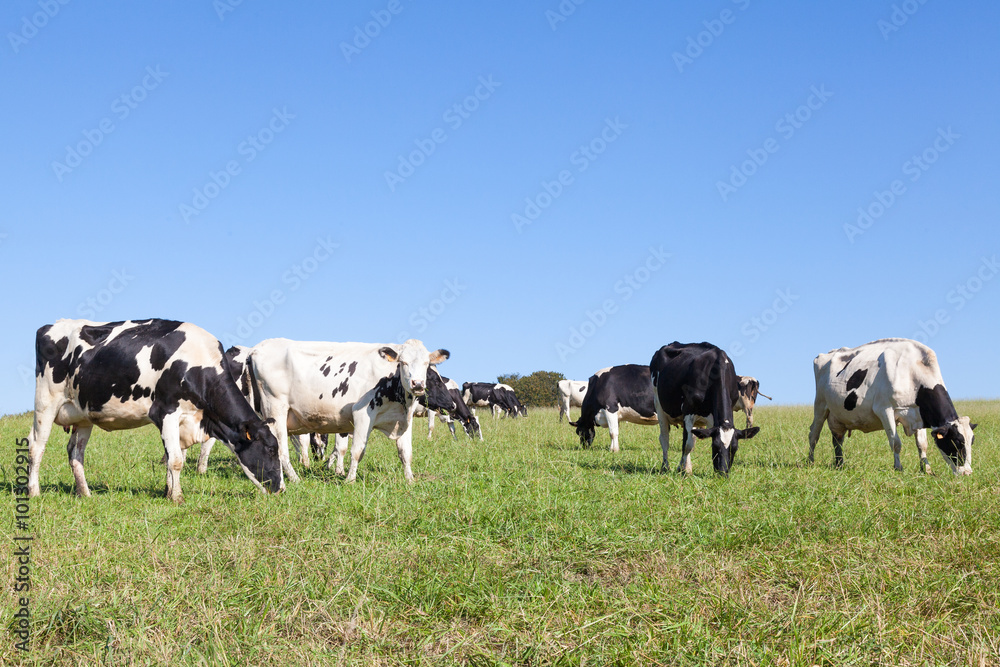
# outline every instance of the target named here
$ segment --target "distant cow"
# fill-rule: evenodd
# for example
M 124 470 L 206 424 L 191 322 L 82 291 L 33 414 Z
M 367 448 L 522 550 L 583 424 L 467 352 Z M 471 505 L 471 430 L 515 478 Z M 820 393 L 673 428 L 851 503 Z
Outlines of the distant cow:
M 576 422 L 570 421 L 569 425 L 575 427 L 583 447 L 592 445 L 595 434 L 595 426 L 607 426 L 611 438 L 610 451 L 619 452 L 618 423 L 622 421 L 644 425 L 655 425 L 657 421 L 648 366 L 629 364 L 601 369 L 591 376 L 581 409 L 581 416 Z
M 467 382 L 462 385 L 462 399 L 475 415 L 475 408 L 489 408 L 496 419 L 501 413 L 514 417 L 522 409 L 526 413 L 519 401 L 516 401 L 516 396 L 512 399 L 513 390 L 507 385 L 481 382 Z M 506 393 L 509 389 L 510 395 Z
M 493 386 L 493 394 L 495 401 L 492 406 L 495 416 L 502 414 L 506 417 L 510 417 L 515 418 L 519 416 L 527 416 L 527 412 L 526 408 L 520 401 L 512 387 L 506 384 L 500 383 Z
M 900 457 L 902 444 L 896 428 L 897 423 L 903 426 L 906 436 L 915 435 L 921 468 L 929 473 L 926 429 L 930 429 L 941 455 L 956 475 L 971 475 L 971 453 L 976 425 L 967 417 L 959 417 L 943 381 L 935 353 L 927 346 L 909 339 L 883 339 L 854 348 L 842 348 L 817 356 L 814 361 L 816 392 L 813 421 L 809 438 L 809 460 L 814 461 L 814 450 L 825 422 L 829 424 L 834 446 L 834 465 L 840 467 L 843 463 L 842 445 L 845 434 L 855 430 L 863 432 L 885 430 L 894 455 L 894 469 L 903 470 Z
M 588 385 L 587 381 L 575 381 L 564 379 L 558 382 L 559 403 L 560 407 L 559 416 L 560 423 L 565 415 L 568 420 L 570 420 L 570 407 L 582 407 L 584 397 L 587 391 Z
M 277 442 L 265 423 L 248 404 L 234 382 L 221 343 L 209 333 L 193 324 L 157 319 L 103 323 L 64 319 L 39 329 L 36 336 L 36 384 L 34 421 L 29 441 L 30 457 L 29 496 L 39 496 L 38 469 L 53 423 L 73 430 L 67 449 L 79 496 L 90 496 L 84 470 L 84 451 L 94 425 L 107 430 L 130 429 L 153 423 L 161 433 L 167 460 L 166 496 L 179 503 L 183 500 L 179 479 L 187 448 L 212 436 L 223 441 L 234 451 L 244 472 L 260 490 L 276 492 L 283 487 Z
M 255 380 L 259 413 L 273 419 L 282 466 L 291 481 L 299 481 L 288 458 L 287 434 L 314 433 L 354 434 L 350 466 L 346 481 L 354 481 L 371 431 L 377 429 L 396 442 L 398 454 L 403 465 L 405 480 L 412 481 L 412 422 L 416 397 L 425 394 L 428 366 L 443 362 L 450 355 L 445 349 L 429 353 L 422 342 L 412 339 L 400 344 L 305 342 L 278 338 L 262 341 L 253 348 L 249 358 L 251 377 Z M 337 447 L 337 472 L 343 474 L 343 452 Z
M 662 469 L 668 469 L 669 430 L 672 425 L 682 426 L 683 451 L 677 471 L 689 474 L 693 471 L 690 456 L 696 439 L 711 439 L 713 466 L 717 473 L 727 475 L 737 453 L 739 440 L 752 438 L 759 432 L 759 428 L 736 429 L 733 422 L 733 406 L 739 398 L 739 383 L 732 362 L 724 351 L 710 343 L 682 344 L 676 341 L 659 349 L 652 357 L 650 371 L 656 411 L 660 425 L 660 440 L 663 456 Z
M 738 397 L 733 406 L 733 411 L 743 411 L 746 416 L 746 426 L 750 428 L 753 424 L 753 412 L 756 400 L 759 395 L 772 401 L 771 397 L 759 392 L 759 383 L 756 378 L 748 376 L 738 376 Z

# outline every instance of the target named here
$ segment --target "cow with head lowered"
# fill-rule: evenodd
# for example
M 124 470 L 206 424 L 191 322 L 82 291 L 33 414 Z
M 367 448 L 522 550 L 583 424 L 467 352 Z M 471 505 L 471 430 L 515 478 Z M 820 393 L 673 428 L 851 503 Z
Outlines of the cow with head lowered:
M 252 348 L 249 358 L 251 380 L 255 382 L 256 412 L 273 420 L 282 467 L 291 482 L 299 481 L 289 461 L 287 434 L 319 433 L 352 434 L 351 462 L 346 481 L 354 482 L 369 436 L 374 428 L 396 442 L 406 481 L 412 481 L 412 423 L 417 397 L 425 393 L 429 366 L 443 362 L 451 355 L 445 350 L 428 351 L 420 340 L 410 339 L 401 344 L 306 342 L 277 338 L 263 341 Z M 347 438 L 338 438 L 337 472 L 343 474 L 343 452 L 340 448 Z
M 596 426 L 608 427 L 611 439 L 610 451 L 619 452 L 619 421 L 651 426 L 657 423 L 652 390 L 649 379 L 649 366 L 629 364 L 601 369 L 590 377 L 579 420 L 568 423 L 575 428 L 582 446 L 589 447 L 594 441 Z
M 247 476 L 262 491 L 278 492 L 283 486 L 277 442 L 266 424 L 253 410 L 234 382 L 221 343 L 209 333 L 193 324 L 157 319 L 103 323 L 65 319 L 39 329 L 36 336 L 36 384 L 34 419 L 29 441 L 30 466 L 28 495 L 39 496 L 38 468 L 53 424 L 73 430 L 67 448 L 78 495 L 90 496 L 84 470 L 84 451 L 94 425 L 106 430 L 130 429 L 153 423 L 160 431 L 166 455 L 167 471 L 166 495 L 177 503 L 183 500 L 179 479 L 187 447 L 214 436 L 233 450 Z
M 457 439 L 454 423 L 456 419 L 463 427 L 467 435 L 472 439 L 478 436 L 482 441 L 481 430 L 477 419 L 463 401 L 456 382 L 439 374 L 435 367 L 431 366 L 428 371 L 427 378 L 427 388 L 425 394 L 418 398 L 418 405 L 416 409 L 415 416 L 419 417 L 428 416 L 428 440 L 432 439 L 435 418 L 439 415 L 443 422 L 447 424 L 454 439 Z
M 760 431 L 759 427 L 736 429 L 733 422 L 733 406 L 739 398 L 739 383 L 731 360 L 723 350 L 709 343 L 683 344 L 676 341 L 660 348 L 653 356 L 650 363 L 650 375 L 653 387 L 655 407 L 660 426 L 660 442 L 663 456 L 662 470 L 668 469 L 669 430 L 672 425 L 682 426 L 683 450 L 677 471 L 691 475 L 692 467 L 690 456 L 695 444 L 695 438 L 711 440 L 713 466 L 717 473 L 727 475 L 735 459 L 740 440 L 752 438 Z
M 835 467 L 843 466 L 842 447 L 844 436 L 852 431 L 871 432 L 884 429 L 894 456 L 894 469 L 903 470 L 900 457 L 902 444 L 896 426 L 901 425 L 908 436 L 915 436 L 921 469 L 930 472 L 927 456 L 927 429 L 929 429 L 940 453 L 955 475 L 971 475 L 971 453 L 976 425 L 966 416 L 959 416 L 944 384 L 935 352 L 918 341 L 897 338 L 879 340 L 854 348 L 842 348 L 817 356 L 814 361 L 816 392 L 813 421 L 809 436 L 809 462 L 814 461 L 814 451 L 824 424 L 828 423 L 832 434 Z

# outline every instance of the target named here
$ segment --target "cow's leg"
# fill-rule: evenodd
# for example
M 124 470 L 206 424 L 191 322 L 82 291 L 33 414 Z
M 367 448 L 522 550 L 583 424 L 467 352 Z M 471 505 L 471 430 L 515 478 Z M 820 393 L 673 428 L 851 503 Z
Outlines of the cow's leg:
M 291 464 L 288 443 L 288 406 L 282 406 L 269 412 L 272 412 L 269 416 L 274 418 L 275 422 L 271 425 L 271 429 L 277 439 L 279 452 L 279 460 L 285 475 L 289 482 L 298 483 L 300 479 L 294 470 Z
M 453 440 L 457 442 L 457 438 L 456 429 L 453 416 L 449 416 L 446 422 L 453 437 Z
M 161 427 L 161 434 L 167 459 L 166 470 L 167 477 L 165 493 L 166 497 L 177 503 L 184 502 L 180 484 L 180 474 L 185 461 L 185 452 L 181 449 L 180 434 L 180 416 L 175 412 L 165 417 Z
M 88 498 L 91 494 L 85 477 L 84 466 L 84 456 L 85 448 L 93 427 L 89 424 L 74 427 L 67 446 L 68 460 L 75 479 L 77 495 Z
M 668 458 L 670 426 L 662 415 L 659 424 L 660 431 L 659 440 L 661 447 L 663 457 L 661 467 L 661 472 L 669 471 Z
M 616 412 L 602 411 L 605 413 L 605 417 L 609 431 L 611 441 L 609 450 L 612 452 L 619 452 L 619 446 L 618 436 L 619 432 L 618 417 Z
M 477 416 L 473 413 L 472 418 L 475 424 L 475 430 L 478 434 L 481 442 L 485 440 L 482 432 L 481 425 L 479 421 Z
M 844 463 L 843 454 L 843 442 L 846 434 L 846 430 L 839 426 L 835 427 L 832 423 L 830 426 L 834 455 L 833 467 L 838 468 L 842 468 Z
M 683 436 L 683 449 L 677 472 L 688 475 L 692 474 L 692 464 L 690 458 L 692 452 L 695 444 L 695 437 L 693 433 L 695 415 L 685 415 L 682 432 Z
M 404 469 L 404 477 L 407 482 L 413 482 L 414 478 L 411 467 L 412 455 L 412 419 L 408 428 L 402 432 L 396 441 L 398 455 Z
M 894 408 L 887 408 L 880 412 L 879 416 L 889 440 L 889 443 L 894 455 L 894 469 L 898 471 L 902 471 L 901 455 L 902 443 L 901 439 L 897 431 Z
M 349 445 L 348 440 L 349 436 L 345 434 L 335 434 L 334 439 L 334 444 L 327 465 L 328 469 L 335 469 L 336 474 L 344 476 L 344 461 Z
M 427 410 L 428 424 L 428 432 L 427 439 L 430 440 L 432 439 L 433 432 L 436 415 L 435 411 Z
M 28 479 L 28 497 L 40 496 L 39 471 L 41 461 L 54 420 L 60 406 L 54 405 L 47 410 L 36 410 L 34 414 L 33 425 L 30 433 L 28 446 L 30 459 Z
M 309 451 L 310 447 L 309 440 L 310 435 L 308 434 L 300 434 L 292 437 L 294 445 L 297 451 L 301 465 L 306 468 L 310 467 L 310 460 Z
M 808 459 L 810 463 L 814 462 L 814 456 L 815 448 L 821 434 L 822 428 L 828 417 L 829 413 L 825 400 L 817 397 L 814 403 L 814 419 L 811 426 L 809 436 L 809 450 Z
M 215 438 L 210 438 L 201 444 L 197 466 L 197 472 L 204 475 L 207 471 L 207 467 L 210 453 L 216 441 Z
M 369 410 L 366 403 L 362 408 L 358 409 L 353 413 L 355 429 L 353 435 L 354 441 L 351 447 L 351 461 L 345 482 L 354 482 L 356 478 L 358 464 L 363 457 L 368 439 L 373 429 L 374 423 L 373 415 Z
M 921 428 L 916 430 L 915 437 L 920 463 L 920 470 L 928 475 L 932 473 L 927 454 L 927 448 L 928 444 L 927 439 L 927 429 Z

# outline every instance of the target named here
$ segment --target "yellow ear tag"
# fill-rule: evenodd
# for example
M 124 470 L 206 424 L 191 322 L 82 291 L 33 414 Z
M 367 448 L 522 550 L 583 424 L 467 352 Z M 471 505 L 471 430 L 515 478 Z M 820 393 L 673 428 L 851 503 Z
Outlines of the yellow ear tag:
M 245 436 L 247 440 L 253 440 L 248 429 L 245 433 Z
M 936 438 L 940 440 L 944 438 L 944 435 L 940 433 L 936 433 L 935 436 Z

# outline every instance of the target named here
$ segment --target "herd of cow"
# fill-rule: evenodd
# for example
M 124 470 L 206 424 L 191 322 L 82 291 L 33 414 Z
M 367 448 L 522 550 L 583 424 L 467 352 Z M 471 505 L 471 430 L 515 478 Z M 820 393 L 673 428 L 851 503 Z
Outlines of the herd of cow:
M 53 423 L 71 432 L 67 449 L 78 495 L 90 495 L 84 472 L 84 451 L 93 427 L 116 431 L 153 423 L 162 435 L 167 473 L 166 496 L 181 502 L 180 474 L 188 447 L 202 442 L 198 470 L 204 472 L 213 442 L 219 439 L 234 452 L 247 477 L 263 492 L 276 492 L 299 479 L 291 464 L 287 440 L 294 435 L 301 465 L 309 465 L 309 452 L 325 458 L 326 434 L 337 434 L 328 465 L 343 475 L 349 435 L 354 437 L 346 481 L 353 481 L 372 430 L 377 429 L 395 441 L 406 480 L 412 481 L 412 427 L 415 416 L 428 415 L 430 438 L 437 413 L 454 435 L 456 419 L 471 438 L 483 439 L 476 407 L 514 417 L 528 413 L 509 385 L 486 383 L 457 383 L 439 374 L 436 367 L 450 356 L 447 350 L 428 351 L 422 342 L 412 339 L 400 344 L 330 343 L 268 339 L 251 348 L 235 346 L 226 351 L 215 337 L 192 323 L 150 319 L 107 323 L 65 319 L 39 329 L 36 336 L 36 384 L 34 419 L 29 439 L 29 496 L 39 496 L 39 466 Z M 756 378 L 738 376 L 728 355 L 715 345 L 671 343 L 657 350 L 648 366 L 626 365 L 601 369 L 586 382 L 560 381 L 560 421 L 573 405 L 581 407 L 581 418 L 572 423 L 585 446 L 593 443 L 596 425 L 609 428 L 612 451 L 618 451 L 618 422 L 659 424 L 664 470 L 667 466 L 670 426 L 681 426 L 683 447 L 678 472 L 692 473 L 691 454 L 696 439 L 710 439 L 714 470 L 727 475 L 742 440 L 754 437 L 760 429 L 752 425 L 752 412 L 760 389 Z M 835 466 L 843 463 L 842 445 L 845 434 L 883 429 L 890 439 L 896 470 L 902 470 L 897 423 L 916 440 L 923 470 L 929 471 L 926 429 L 930 429 L 940 453 L 955 474 L 970 474 L 974 423 L 958 415 L 942 380 L 934 351 L 915 341 L 886 338 L 852 349 L 842 348 L 815 358 L 816 395 L 814 419 L 809 436 L 809 461 L 825 422 L 833 435 Z M 748 427 L 737 429 L 732 418 L 735 410 L 744 410 Z

